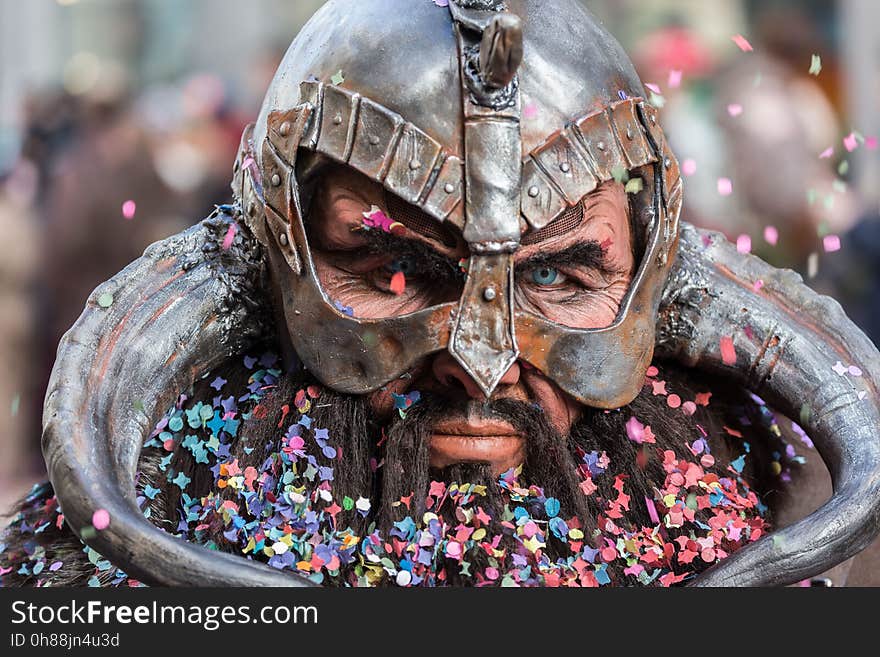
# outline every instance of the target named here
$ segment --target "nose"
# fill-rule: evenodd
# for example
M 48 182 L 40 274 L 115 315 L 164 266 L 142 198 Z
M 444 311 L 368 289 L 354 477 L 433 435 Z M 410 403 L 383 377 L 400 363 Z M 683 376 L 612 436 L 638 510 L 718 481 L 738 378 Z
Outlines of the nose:
M 469 397 L 480 400 L 485 400 L 486 396 L 474 380 L 458 362 L 453 357 L 447 350 L 436 354 L 432 364 L 432 371 L 436 380 L 443 386 L 463 388 Z M 518 384 L 520 377 L 520 366 L 518 362 L 514 362 L 500 380 L 498 386 L 513 385 Z

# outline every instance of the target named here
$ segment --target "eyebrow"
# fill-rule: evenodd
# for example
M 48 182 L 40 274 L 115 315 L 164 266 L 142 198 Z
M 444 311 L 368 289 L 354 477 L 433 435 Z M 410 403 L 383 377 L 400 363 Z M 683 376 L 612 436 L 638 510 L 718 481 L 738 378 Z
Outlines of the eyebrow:
M 588 241 L 583 243 L 575 244 L 560 251 L 537 254 L 516 265 L 517 271 L 541 267 L 580 266 L 597 270 L 603 273 L 614 273 L 613 267 L 609 264 L 607 249 L 603 248 L 597 241 Z
M 415 258 L 427 271 L 441 275 L 448 280 L 463 280 L 465 275 L 459 266 L 457 261 L 442 255 L 421 241 L 398 236 L 379 230 L 368 230 L 358 231 L 366 240 L 366 247 L 356 247 L 350 250 L 365 248 L 371 255 L 382 254 L 402 255 Z

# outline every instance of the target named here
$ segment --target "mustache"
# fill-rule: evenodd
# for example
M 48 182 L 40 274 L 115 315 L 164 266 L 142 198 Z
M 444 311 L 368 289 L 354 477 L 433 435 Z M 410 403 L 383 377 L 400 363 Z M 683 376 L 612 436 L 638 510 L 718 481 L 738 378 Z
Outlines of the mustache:
M 452 399 L 436 393 L 424 393 L 419 402 L 408 410 L 405 419 L 396 420 L 393 424 L 406 424 L 410 429 L 418 425 L 429 430 L 441 421 L 456 417 L 462 417 L 474 421 L 488 420 L 503 421 L 509 424 L 528 441 L 530 436 L 546 431 L 553 432 L 542 407 L 538 403 L 506 398 L 485 401 Z

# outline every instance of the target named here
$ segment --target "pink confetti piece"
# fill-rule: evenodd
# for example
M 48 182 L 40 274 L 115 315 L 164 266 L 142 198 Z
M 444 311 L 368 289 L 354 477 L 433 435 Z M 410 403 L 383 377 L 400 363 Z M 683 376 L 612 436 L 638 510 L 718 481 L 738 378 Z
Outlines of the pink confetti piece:
M 538 114 L 539 114 L 537 105 L 532 102 L 525 104 L 523 110 L 523 114 L 524 118 L 528 119 L 532 119 L 537 118 Z
M 670 394 L 667 398 L 667 403 L 669 407 L 673 409 L 677 409 L 681 407 L 682 403 L 681 397 L 675 394 Z
M 732 117 L 736 117 L 740 116 L 743 112 L 743 106 L 739 104 L 730 104 L 727 108 L 728 113 Z
M 725 336 L 720 339 L 720 345 L 722 360 L 725 365 L 731 366 L 735 365 L 737 361 L 737 357 L 734 345 L 733 340 L 730 336 Z
M 695 160 L 691 159 L 686 159 L 682 165 L 682 172 L 687 176 L 693 176 L 697 171 L 697 164 Z
M 222 248 L 224 251 L 229 249 L 233 242 L 237 231 L 236 224 L 232 223 L 229 227 L 225 236 L 222 244 Z
M 682 82 L 683 72 L 680 70 L 676 70 L 674 69 L 670 71 L 668 82 L 668 86 L 671 88 L 679 88 Z
M 722 196 L 730 196 L 733 191 L 733 184 L 731 180 L 727 178 L 720 178 L 717 183 L 718 193 Z
M 848 152 L 852 152 L 856 150 L 858 146 L 858 141 L 854 133 L 852 133 L 844 138 L 843 142 L 845 147 Z
M 732 41 L 744 52 L 752 52 L 754 49 L 748 40 L 742 35 L 739 34 L 732 37 Z
M 656 94 L 661 95 L 662 95 L 662 93 L 661 89 L 658 85 L 651 83 L 645 83 L 645 87 L 649 90 Z
M 844 365 L 841 361 L 837 361 L 835 365 L 832 368 L 833 371 L 840 376 L 846 375 L 848 371 L 848 367 Z
M 434 4 L 438 7 L 444 8 L 449 6 L 449 0 L 433 0 Z
M 778 229 L 774 226 L 766 226 L 764 230 L 764 240 L 772 246 L 776 246 L 778 242 L 779 236 Z
M 648 513 L 651 520 L 655 525 L 660 523 L 660 519 L 655 506 L 654 501 L 646 496 L 645 498 L 645 502 Z
M 877 150 L 878 146 L 878 137 L 868 137 L 865 141 L 865 145 L 867 149 L 872 150 Z
M 92 525 L 96 530 L 101 531 L 107 528 L 110 523 L 110 514 L 104 509 L 98 509 L 93 513 L 92 520 Z
M 847 370 L 850 375 L 854 377 L 859 377 L 863 376 L 863 372 L 858 366 L 852 365 Z
M 123 203 L 122 208 L 122 213 L 124 218 L 128 220 L 133 219 L 136 213 L 137 206 L 135 201 L 131 200 L 128 200 Z
M 688 401 L 683 403 L 681 408 L 685 415 L 692 416 L 696 413 L 697 407 L 694 401 Z
M 763 280 L 759 279 L 757 280 L 756 280 L 753 286 L 754 292 L 758 292 L 763 288 L 765 284 Z
M 839 251 L 841 248 L 841 241 L 839 236 L 835 235 L 829 235 L 823 238 L 823 243 L 824 249 L 826 253 L 831 253 Z
M 736 243 L 737 251 L 742 254 L 747 254 L 751 252 L 752 248 L 752 241 L 750 236 L 743 234 L 738 237 Z
M 626 426 L 627 435 L 630 440 L 638 444 L 642 444 L 644 440 L 645 426 L 634 416 L 627 421 Z
M 867 396 L 867 392 L 865 391 L 862 391 L 858 392 L 858 399 L 860 400 L 864 400 Z
M 819 156 L 820 159 L 828 159 L 832 157 L 834 153 L 834 149 L 833 147 L 829 147 L 829 148 L 822 152 Z

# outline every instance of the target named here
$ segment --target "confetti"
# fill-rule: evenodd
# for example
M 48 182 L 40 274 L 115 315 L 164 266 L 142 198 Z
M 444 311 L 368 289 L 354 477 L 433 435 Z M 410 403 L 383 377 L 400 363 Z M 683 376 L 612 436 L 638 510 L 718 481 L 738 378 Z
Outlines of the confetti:
M 808 256 L 807 269 L 808 279 L 814 279 L 818 275 L 819 265 L 819 257 L 818 253 L 813 252 Z
M 681 85 L 683 76 L 683 72 L 680 70 L 671 70 L 669 74 L 668 85 L 671 88 L 679 88 Z
M 656 94 L 660 95 L 663 93 L 662 92 L 659 86 L 655 84 L 651 83 L 645 83 L 645 87 L 649 90 Z
M 851 134 L 844 138 L 843 142 L 845 147 L 848 152 L 854 152 L 858 147 L 858 140 L 855 133 L 851 133 Z
M 865 145 L 868 150 L 878 150 L 878 137 L 868 137 L 865 141 Z
M 399 296 L 405 292 L 406 285 L 405 274 L 401 271 L 393 273 L 390 283 L 390 291 Z
M 757 279 L 759 280 L 756 280 L 753 286 L 753 291 L 758 292 L 763 288 L 765 284 L 763 280 L 761 279 Z
M 223 241 L 222 245 L 222 249 L 225 251 L 231 247 L 235 237 L 237 231 L 236 224 L 232 223 L 229 227 Z
M 774 226 L 766 226 L 764 230 L 764 240 L 772 246 L 776 246 L 778 242 L 779 236 L 778 229 Z
M 97 300 L 98 305 L 102 308 L 108 308 L 114 303 L 114 298 L 112 294 L 108 293 L 102 293 Z
M 753 47 L 747 39 L 739 34 L 732 37 L 732 41 L 744 52 L 751 52 L 754 50 Z
M 739 104 L 730 104 L 727 108 L 728 114 L 732 117 L 736 117 L 740 116 L 743 112 L 743 106 Z
M 444 8 L 449 6 L 449 0 L 433 0 L 433 3 L 438 7 Z
M 827 159 L 832 157 L 834 153 L 834 149 L 833 147 L 829 147 L 819 155 L 820 160 L 821 159 Z
M 642 191 L 644 187 L 643 180 L 640 178 L 632 178 L 626 183 L 625 190 L 628 193 L 632 194 L 636 194 Z
M 718 193 L 722 196 L 730 196 L 733 191 L 733 184 L 731 180 L 727 178 L 720 178 L 717 183 Z
M 123 217 L 127 220 L 133 219 L 136 213 L 137 206 L 135 201 L 131 200 L 128 200 L 123 203 L 122 207 L 122 211 Z
M 345 78 L 341 69 L 331 77 L 331 83 L 336 86 L 343 84 Z
M 838 252 L 841 248 L 841 241 L 839 236 L 835 235 L 829 235 L 823 238 L 823 243 L 824 249 L 826 253 Z
M 538 108 L 536 103 L 532 102 L 526 104 L 523 108 L 523 117 L 530 120 L 538 117 L 539 113 Z
M 809 71 L 809 75 L 819 76 L 822 70 L 822 63 L 821 58 L 818 54 L 813 54 L 811 59 L 811 63 Z
M 685 159 L 682 165 L 682 172 L 687 176 L 692 176 L 696 174 L 697 170 L 697 164 L 695 160 L 691 159 Z
M 720 339 L 720 345 L 722 360 L 725 365 L 732 366 L 736 364 L 737 358 L 735 347 L 732 338 L 728 336 L 725 336 Z
M 752 247 L 752 241 L 750 236 L 743 234 L 738 237 L 736 243 L 736 247 L 738 252 L 742 254 L 747 254 L 751 253 Z
M 95 530 L 102 531 L 108 527 L 110 523 L 110 514 L 104 509 L 97 509 L 92 516 L 91 523 Z

